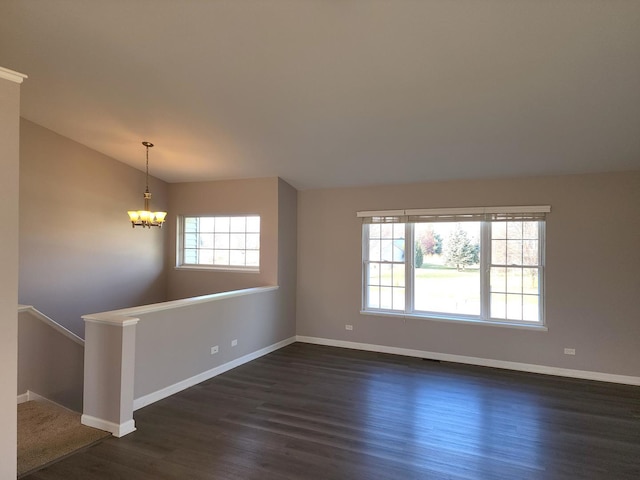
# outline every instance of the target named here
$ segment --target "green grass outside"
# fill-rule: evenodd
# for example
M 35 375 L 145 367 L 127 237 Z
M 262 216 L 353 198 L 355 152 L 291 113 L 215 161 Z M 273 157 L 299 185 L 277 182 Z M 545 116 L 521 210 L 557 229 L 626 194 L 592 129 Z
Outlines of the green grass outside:
M 415 269 L 415 293 L 414 306 L 416 310 L 433 311 L 435 312 L 480 315 L 480 276 L 479 269 L 470 269 L 463 271 L 459 271 L 455 268 L 448 268 L 441 266 Z
M 480 295 L 480 272 L 478 268 L 470 268 L 460 272 L 454 267 L 450 267 L 434 264 L 423 264 L 422 268 L 415 268 L 415 310 L 457 314 L 479 315 L 481 302 Z M 524 309 L 525 318 L 534 320 L 537 313 L 538 303 L 538 297 L 534 295 L 509 295 L 509 305 L 506 296 L 495 294 L 492 299 L 493 314 L 498 318 L 504 317 L 506 311 L 515 312 L 520 316 L 520 308 Z M 521 286 L 525 286 L 525 293 L 537 293 L 537 280 L 525 275 L 520 277 L 515 270 L 510 272 L 508 284 L 506 272 L 494 273 L 492 277 L 493 291 L 505 291 L 515 294 L 521 292 Z M 390 279 L 383 274 L 383 278 Z M 511 317 L 516 318 L 513 313 Z

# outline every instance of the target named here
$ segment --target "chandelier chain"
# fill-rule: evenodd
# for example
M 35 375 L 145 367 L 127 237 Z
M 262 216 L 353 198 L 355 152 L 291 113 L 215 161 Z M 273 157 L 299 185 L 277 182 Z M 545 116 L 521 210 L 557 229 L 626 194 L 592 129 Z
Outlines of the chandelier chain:
M 148 194 L 149 190 L 149 185 L 148 187 L 149 181 L 148 182 L 149 174 L 149 145 L 145 145 L 146 147 L 146 191 Z

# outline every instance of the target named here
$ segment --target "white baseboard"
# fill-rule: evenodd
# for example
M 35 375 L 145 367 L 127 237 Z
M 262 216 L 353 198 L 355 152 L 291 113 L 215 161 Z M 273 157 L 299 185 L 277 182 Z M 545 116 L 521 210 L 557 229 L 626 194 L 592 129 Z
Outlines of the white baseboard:
M 489 359 L 425 351 L 401 348 L 381 345 L 361 343 L 308 336 L 297 336 L 295 341 L 306 343 L 385 353 L 465 364 L 543 374 L 581 379 L 640 386 L 640 377 L 562 368 L 540 365 Z
M 295 342 L 297 337 L 291 337 L 266 347 L 204 372 L 159 390 L 135 399 L 133 405 L 134 411 L 179 392 L 204 381 L 272 352 L 284 347 Z
M 17 396 L 17 403 L 19 404 L 24 403 L 30 401 L 45 401 L 66 409 L 69 410 L 68 408 L 61 405 L 53 401 L 34 392 L 29 390 L 26 392 Z
M 81 417 L 81 424 L 109 432 L 114 436 L 119 438 L 135 431 L 135 421 L 132 419 L 121 424 L 118 424 L 84 414 Z

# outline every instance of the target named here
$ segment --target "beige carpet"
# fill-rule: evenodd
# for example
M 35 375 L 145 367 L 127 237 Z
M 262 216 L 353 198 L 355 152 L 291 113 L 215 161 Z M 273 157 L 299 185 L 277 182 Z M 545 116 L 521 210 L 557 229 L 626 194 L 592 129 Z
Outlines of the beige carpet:
M 110 433 L 82 425 L 80 421 L 80 414 L 70 411 L 51 403 L 43 401 L 30 401 L 18 405 L 18 460 L 17 464 L 18 476 L 24 476 L 110 436 Z

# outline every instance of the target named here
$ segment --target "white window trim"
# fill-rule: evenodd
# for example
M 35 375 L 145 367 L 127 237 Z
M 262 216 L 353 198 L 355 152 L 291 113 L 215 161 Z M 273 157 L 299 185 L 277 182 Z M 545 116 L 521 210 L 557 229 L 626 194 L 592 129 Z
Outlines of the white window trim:
M 458 323 L 471 325 L 495 327 L 503 327 L 545 332 L 549 330 L 546 324 L 531 324 L 513 323 L 509 321 L 504 321 L 482 320 L 475 318 L 468 318 L 461 316 L 445 315 L 441 316 L 436 314 L 424 315 L 401 313 L 390 311 L 384 311 L 366 310 L 362 309 L 359 314 L 371 316 L 392 317 L 405 319 L 414 319 L 432 321 L 447 323 Z
M 363 225 L 361 243 L 362 247 L 361 270 L 361 314 L 377 316 L 423 319 L 435 321 L 515 328 L 540 331 L 548 331 L 546 324 L 546 283 L 545 279 L 546 261 L 546 222 L 542 220 L 539 224 L 539 280 L 540 284 L 539 305 L 539 320 L 535 322 L 492 318 L 489 313 L 490 305 L 490 274 L 491 262 L 481 261 L 481 309 L 480 316 L 470 316 L 414 310 L 414 262 L 409 260 L 405 254 L 405 311 L 367 308 L 367 294 L 366 267 L 369 244 L 368 226 Z M 471 215 L 543 213 L 551 212 L 551 205 L 531 206 L 473 207 L 453 208 L 357 211 L 357 218 L 384 217 L 404 217 L 405 229 L 405 253 L 410 250 L 413 259 L 414 231 L 414 222 L 408 222 L 408 216 L 429 215 Z M 491 248 L 491 233 L 488 221 L 481 221 L 481 259 L 489 259 Z M 407 251 L 407 245 L 412 246 Z
M 215 271 L 228 272 L 243 273 L 247 273 L 251 274 L 260 273 L 259 267 L 228 266 L 210 265 L 193 265 L 189 264 L 183 265 L 178 264 L 173 268 L 176 270 L 199 271 Z

